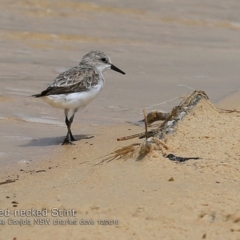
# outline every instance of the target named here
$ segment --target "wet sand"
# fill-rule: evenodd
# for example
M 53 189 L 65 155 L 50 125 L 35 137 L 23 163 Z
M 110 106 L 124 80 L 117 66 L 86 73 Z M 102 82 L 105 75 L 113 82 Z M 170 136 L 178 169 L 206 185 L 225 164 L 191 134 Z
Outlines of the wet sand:
M 95 3 L 72 1 L 5 1 L 0 2 L 2 21 L 0 32 L 0 103 L 1 109 L 0 168 L 2 180 L 19 178 L 16 182 L 3 185 L 0 203 L 1 208 L 12 208 L 11 201 L 19 201 L 18 208 L 77 208 L 79 217 L 99 219 L 109 218 L 120 219 L 121 226 L 95 226 L 91 234 L 85 225 L 81 230 L 83 238 L 103 238 L 110 239 L 113 233 L 125 239 L 155 239 L 160 236 L 166 239 L 175 239 L 181 235 L 183 239 L 192 239 L 195 234 L 182 227 L 188 225 L 197 230 L 199 240 L 204 236 L 206 227 L 210 229 L 212 239 L 219 239 L 215 234 L 220 232 L 216 229 L 226 225 L 221 231 L 232 231 L 227 222 L 217 222 L 211 231 L 211 213 L 217 197 L 221 198 L 222 194 L 230 194 L 233 200 L 227 204 L 230 209 L 226 214 L 235 214 L 238 210 L 234 200 L 236 192 L 230 192 L 238 184 L 221 175 L 213 177 L 209 166 L 206 179 L 192 168 L 190 173 L 186 170 L 189 166 L 173 165 L 160 158 L 165 166 L 155 169 L 158 159 L 140 163 L 133 161 L 122 161 L 95 168 L 91 162 L 123 145 L 115 140 L 119 136 L 144 130 L 142 126 L 136 126 L 125 122 L 135 122 L 142 119 L 142 109 L 160 109 L 168 111 L 180 101 L 174 101 L 151 108 L 147 107 L 184 95 L 192 91 L 188 88 L 205 90 L 212 102 L 221 108 L 240 109 L 239 79 L 240 45 L 239 41 L 240 33 L 239 5 L 238 0 L 205 2 L 199 3 L 185 0 L 180 3 L 159 1 L 149 3 L 129 2 L 99 1 Z M 51 108 L 42 101 L 29 97 L 46 88 L 59 73 L 78 64 L 84 54 L 93 49 L 105 51 L 109 55 L 116 66 L 126 72 L 126 76 L 111 71 L 105 72 L 106 84 L 101 94 L 84 110 L 78 113 L 73 123 L 73 132 L 79 140 L 84 136 L 95 135 L 91 140 L 82 139 L 74 146 L 64 147 L 60 145 L 66 133 L 63 111 Z M 208 202 L 199 204 L 209 204 L 205 222 L 194 221 L 183 212 L 181 216 L 176 215 L 181 207 L 194 209 L 193 200 L 182 190 L 190 188 L 191 196 L 213 191 L 222 178 L 225 182 L 223 189 L 213 197 L 209 196 Z M 12 226 L 0 226 L 0 238 L 29 237 L 36 238 L 41 234 L 42 239 L 47 239 L 49 229 L 41 226 L 22 227 Z M 59 227 L 59 240 L 70 233 L 76 237 L 79 231 L 78 226 Z M 181 180 L 177 186 L 172 187 L 167 180 L 177 175 Z M 175 209 L 170 199 L 177 199 L 178 204 Z M 171 226 L 175 218 L 183 224 Z M 236 235 L 226 235 L 228 239 L 236 239 Z M 181 206 L 182 198 L 190 204 Z M 165 181 L 162 187 L 157 176 Z M 161 200 L 162 196 L 168 196 L 163 204 Z M 13 228 L 17 235 L 13 235 L 9 228 Z M 55 232 L 57 228 L 51 226 L 50 231 Z M 199 209 L 194 216 L 198 215 L 204 209 Z M 47 172 L 34 173 L 43 169 Z M 175 214 L 169 215 L 169 208 Z M 231 169 L 234 175 L 238 170 Z M 46 200 L 45 194 L 50 196 Z M 81 164 L 86 161 L 91 163 Z M 165 220 L 158 222 L 160 218 Z M 192 149 L 193 153 L 198 150 Z M 146 222 L 148 218 L 152 221 Z

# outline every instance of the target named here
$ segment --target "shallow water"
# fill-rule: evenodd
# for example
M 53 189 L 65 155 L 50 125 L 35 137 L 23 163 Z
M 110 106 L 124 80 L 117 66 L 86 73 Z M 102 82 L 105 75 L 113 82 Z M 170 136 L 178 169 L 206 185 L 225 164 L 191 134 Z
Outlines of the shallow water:
M 84 54 L 93 49 L 103 50 L 109 54 L 114 64 L 127 73 L 125 76 L 111 71 L 105 73 L 106 85 L 101 94 L 85 109 L 77 114 L 74 121 L 73 128 L 76 134 L 89 134 L 92 127 L 102 125 L 123 123 L 127 121 L 135 122 L 142 118 L 142 108 L 167 110 L 177 104 L 180 100 L 166 101 L 190 92 L 191 88 L 206 91 L 212 101 L 216 103 L 239 89 L 240 63 L 240 27 L 239 4 L 238 0 L 222 1 L 195 1 L 185 0 L 178 2 L 174 1 L 106 1 L 102 0 L 95 3 L 73 1 L 10 1 L 4 0 L 0 2 L 1 12 L 0 47 L 1 52 L 0 59 L 0 121 L 2 127 L 0 133 L 0 168 L 6 172 L 10 167 L 18 165 L 22 161 L 35 161 L 43 159 L 59 146 L 67 132 L 64 123 L 64 115 L 62 110 L 52 108 L 40 100 L 31 98 L 32 94 L 38 93 L 45 89 L 60 72 L 76 65 Z M 147 108 L 162 102 L 167 102 L 151 108 Z

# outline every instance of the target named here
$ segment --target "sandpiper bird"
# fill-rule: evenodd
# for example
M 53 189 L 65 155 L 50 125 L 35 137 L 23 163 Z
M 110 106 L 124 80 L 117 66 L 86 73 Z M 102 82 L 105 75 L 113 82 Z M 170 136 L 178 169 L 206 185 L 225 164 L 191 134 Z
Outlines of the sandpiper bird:
M 86 107 L 99 93 L 102 89 L 104 85 L 105 80 L 103 76 L 103 72 L 107 69 L 111 69 L 123 74 L 125 73 L 112 64 L 110 58 L 104 52 L 98 51 L 91 51 L 82 58 L 81 62 L 77 66 L 70 69 L 60 74 L 48 88 L 39 94 L 33 95 L 33 97 L 40 98 L 52 106 L 58 108 L 64 109 L 65 115 L 65 121 L 68 131 L 65 139 L 62 144 L 72 144 L 72 141 L 76 141 L 73 136 L 71 130 L 71 125 L 73 121 L 75 113 L 80 109 L 80 110 Z M 68 114 L 71 109 L 73 111 L 72 116 L 68 119 Z

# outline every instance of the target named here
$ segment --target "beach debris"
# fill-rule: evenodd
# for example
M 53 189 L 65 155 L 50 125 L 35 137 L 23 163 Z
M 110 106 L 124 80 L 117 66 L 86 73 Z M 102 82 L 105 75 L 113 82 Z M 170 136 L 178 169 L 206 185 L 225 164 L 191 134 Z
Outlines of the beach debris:
M 46 172 L 46 170 L 37 170 L 39 171 L 35 171 L 35 173 Z
M 137 137 L 141 139 L 146 137 L 146 135 L 149 137 L 156 137 L 160 139 L 164 139 L 165 135 L 171 133 L 176 130 L 177 123 L 181 120 L 182 120 L 184 116 L 186 116 L 191 109 L 195 106 L 196 106 L 199 101 L 203 98 L 205 99 L 209 99 L 205 92 L 203 91 L 199 91 L 195 90 L 191 95 L 185 96 L 178 106 L 175 106 L 172 110 L 167 116 L 163 123 L 155 129 L 152 129 L 146 133 L 146 130 L 145 132 L 127 136 L 117 138 L 118 141 L 131 140 L 129 139 L 137 138 Z
M 116 140 L 121 141 L 137 138 L 141 139 L 144 138 L 146 139 L 141 143 L 132 144 L 121 148 L 109 154 L 107 158 L 99 163 L 109 162 L 115 159 L 125 159 L 134 156 L 136 160 L 141 160 L 145 156 L 151 152 L 155 150 L 160 151 L 162 155 L 172 161 L 184 162 L 191 159 L 201 159 L 198 157 L 180 157 L 173 154 L 169 152 L 170 148 L 166 143 L 167 135 L 172 133 L 176 131 L 178 122 L 182 120 L 197 104 L 201 99 L 209 99 L 204 91 L 193 91 L 190 95 L 183 97 L 183 98 L 179 105 L 175 106 L 170 113 L 155 110 L 147 114 L 143 109 L 145 132 L 128 136 L 120 137 Z M 164 120 L 161 124 L 154 129 L 148 130 L 148 126 L 152 123 L 159 120 Z
M 202 239 L 205 239 L 207 235 L 205 232 L 202 237 Z
M 99 165 L 99 164 L 111 162 L 112 160 L 125 159 L 133 157 L 133 155 L 135 151 L 140 144 L 141 143 L 136 143 L 129 145 L 116 150 L 113 152 L 107 155 L 108 157 L 103 159 L 103 160 L 96 164 L 94 165 Z
M 108 163 L 112 161 L 113 160 L 117 160 L 121 159 L 125 160 L 130 158 L 134 158 L 138 161 L 143 159 L 146 155 L 155 150 L 159 150 L 163 152 L 166 154 L 165 150 L 167 150 L 170 148 L 162 141 L 154 137 L 149 137 L 151 138 L 146 139 L 141 143 L 134 143 L 124 147 L 122 147 L 114 151 L 107 155 L 108 156 L 95 165 L 98 165 L 104 163 Z
M 147 137 L 148 133 L 147 135 L 148 131 L 148 127 L 147 129 L 148 124 L 147 123 L 147 119 L 145 110 L 143 110 L 144 120 L 145 125 L 144 123 L 145 127 L 145 137 L 147 141 Z
M 220 110 L 220 114 L 221 112 L 228 113 L 232 113 L 237 112 L 235 113 L 240 113 L 240 110 L 232 109 L 234 110 L 226 109 L 218 108 L 216 109 Z
M 174 178 L 172 177 L 167 180 L 169 181 L 174 181 Z
M 128 136 L 121 137 L 117 138 L 117 141 L 123 141 L 128 140 L 139 137 L 139 138 L 146 135 L 144 134 L 146 133 L 139 133 L 137 134 L 136 134 Z
M 147 125 L 150 126 L 153 122 L 166 120 L 169 116 L 170 114 L 171 113 L 160 110 L 155 110 L 151 111 L 151 112 L 147 114 L 146 118 L 147 122 Z M 146 120 L 144 119 L 139 122 L 143 122 Z
M 19 179 L 9 179 L 3 182 L 0 182 L 0 185 L 11 183 L 15 182 L 15 181 Z
M 159 139 L 155 137 L 152 137 L 145 139 L 141 145 L 140 143 L 140 145 L 136 152 L 135 157 L 136 160 L 141 160 L 147 155 L 155 150 L 160 151 L 164 154 L 166 154 L 166 150 L 170 149 L 169 148 L 164 142 Z
M 240 113 L 240 111 L 236 110 L 229 110 L 217 108 L 209 101 L 207 94 L 203 91 L 193 91 L 192 93 L 186 96 L 180 98 L 182 99 L 178 105 L 173 108 L 169 113 L 164 113 L 164 116 L 161 111 L 155 110 L 148 114 L 143 110 L 144 119 L 143 120 L 145 127 L 145 131 L 143 132 L 131 135 L 120 137 L 116 140 L 121 141 L 129 140 L 136 138 L 141 139 L 145 139 L 140 143 L 133 143 L 127 146 L 124 146 L 107 155 L 106 159 L 103 160 L 99 163 L 109 162 L 113 160 L 123 159 L 125 160 L 131 158 L 135 160 L 142 160 L 146 156 L 155 158 L 159 156 L 165 157 L 171 161 L 180 162 L 185 162 L 189 160 L 196 160 L 203 159 L 199 156 L 179 156 L 174 148 L 174 143 L 172 147 L 170 142 L 172 138 L 172 134 L 178 130 L 178 125 L 180 122 L 188 128 L 188 120 L 194 119 L 194 115 L 201 119 L 202 114 L 206 119 L 205 115 L 209 107 L 213 112 L 220 113 Z M 156 120 L 161 120 L 163 121 L 153 126 L 149 126 Z M 203 135 L 205 136 L 200 136 L 200 139 L 204 138 L 208 139 L 212 137 L 207 134 Z M 188 115 L 189 117 L 184 122 L 183 119 Z M 194 107 L 198 111 L 198 112 L 193 111 Z M 196 108 L 197 104 L 200 108 Z M 201 104 L 198 104 L 201 100 Z M 212 116 L 206 116 L 210 118 Z
M 190 160 L 197 160 L 202 158 L 196 157 L 180 157 L 176 156 L 173 154 L 169 154 L 165 157 L 172 161 L 180 162 L 184 162 Z
M 169 134 L 173 132 L 177 129 L 177 126 L 178 122 L 182 120 L 189 112 L 192 108 L 194 108 L 201 99 L 209 99 L 205 92 L 203 91 L 194 91 L 193 93 L 187 96 L 182 100 L 178 106 L 175 106 L 172 110 L 170 114 L 164 121 L 157 129 L 150 130 L 148 133 L 148 137 L 153 136 L 158 138 L 164 140 L 167 134 Z M 145 135 L 140 136 L 140 138 L 146 137 L 145 136 Z

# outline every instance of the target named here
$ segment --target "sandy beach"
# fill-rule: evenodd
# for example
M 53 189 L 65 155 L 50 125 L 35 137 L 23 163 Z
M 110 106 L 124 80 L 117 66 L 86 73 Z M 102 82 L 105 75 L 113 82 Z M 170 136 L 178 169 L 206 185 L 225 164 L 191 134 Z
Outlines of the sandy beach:
M 239 77 L 240 73 L 240 29 L 239 4 L 237 0 L 204 2 L 184 0 L 178 3 L 171 1 L 154 1 L 145 3 L 136 1 L 100 1 L 96 2 L 66 1 L 0 1 L 2 13 L 2 25 L 0 29 L 0 104 L 1 108 L 0 155 L 0 239 L 169 239 L 240 239 L 239 177 L 240 143 L 240 115 L 238 111 L 226 112 L 219 109 L 240 109 Z M 77 114 L 72 127 L 73 132 L 78 141 L 73 146 L 61 146 L 66 130 L 63 111 L 51 107 L 40 100 L 29 97 L 48 87 L 58 74 L 78 64 L 84 54 L 94 49 L 106 52 L 116 66 L 126 72 L 125 76 L 109 71 L 104 74 L 107 83 L 100 95 L 82 111 Z M 163 156 L 163 152 L 155 149 L 138 161 L 133 156 L 100 163 L 114 151 L 130 144 L 140 144 L 145 140 L 136 138 L 119 142 L 116 138 L 144 132 L 144 125 L 137 122 L 143 119 L 142 108 L 149 112 L 158 108 L 168 112 L 195 89 L 206 91 L 210 101 L 203 100 L 179 123 L 176 131 L 167 137 L 168 153 L 183 157 L 199 157 L 200 159 L 177 163 Z

